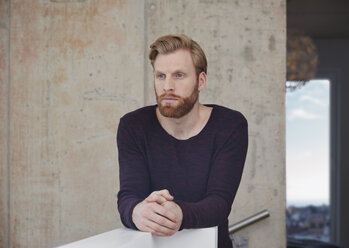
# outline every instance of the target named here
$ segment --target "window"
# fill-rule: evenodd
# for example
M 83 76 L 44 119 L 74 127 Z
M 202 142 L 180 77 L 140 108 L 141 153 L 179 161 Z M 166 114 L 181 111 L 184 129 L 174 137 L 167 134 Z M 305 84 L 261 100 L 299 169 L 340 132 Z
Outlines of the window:
M 330 161 L 329 157 L 330 151 L 330 116 L 329 112 L 330 102 L 330 80 L 311 80 L 304 86 L 292 92 L 287 92 L 286 97 L 286 147 L 287 217 L 287 234 L 296 237 L 306 237 L 318 239 L 325 241 L 329 241 L 330 211 L 329 207 L 330 185 Z

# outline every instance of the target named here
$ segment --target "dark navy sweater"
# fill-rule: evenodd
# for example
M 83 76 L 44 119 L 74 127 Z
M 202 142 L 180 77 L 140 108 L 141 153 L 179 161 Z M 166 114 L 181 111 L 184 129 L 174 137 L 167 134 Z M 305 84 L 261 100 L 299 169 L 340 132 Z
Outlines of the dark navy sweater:
M 117 141 L 119 156 L 119 164 L 120 190 L 118 194 L 118 208 L 122 222 L 126 227 L 137 229 L 132 220 L 132 212 L 135 205 L 144 200 L 151 192 L 164 189 L 168 189 L 174 200 L 181 207 L 183 214 L 183 221 L 180 229 L 201 228 L 218 226 L 218 247 L 232 247 L 228 232 L 228 216 L 241 179 L 248 145 L 247 121 L 241 113 L 218 105 L 205 105 L 213 108 L 211 115 L 207 123 L 200 133 L 186 140 L 178 140 L 166 132 L 159 123 L 156 114 L 156 105 L 142 108 L 127 114 L 120 119 L 117 136 Z

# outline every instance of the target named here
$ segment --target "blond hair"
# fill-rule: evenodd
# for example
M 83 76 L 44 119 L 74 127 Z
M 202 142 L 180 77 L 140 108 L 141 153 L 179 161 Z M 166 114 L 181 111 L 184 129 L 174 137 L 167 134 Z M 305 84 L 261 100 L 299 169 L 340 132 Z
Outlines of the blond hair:
M 186 49 L 190 51 L 191 55 L 197 75 L 203 72 L 207 75 L 207 62 L 205 54 L 201 48 L 198 43 L 183 34 L 177 35 L 168 35 L 160 37 L 153 43 L 150 45 L 150 49 L 149 58 L 154 70 L 154 63 L 156 58 L 158 54 L 165 54 L 173 52 L 179 49 Z

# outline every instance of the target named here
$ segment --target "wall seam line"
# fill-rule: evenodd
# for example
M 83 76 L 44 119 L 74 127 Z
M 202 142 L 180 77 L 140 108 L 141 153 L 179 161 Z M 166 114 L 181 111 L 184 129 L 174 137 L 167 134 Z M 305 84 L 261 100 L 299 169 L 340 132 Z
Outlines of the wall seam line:
M 9 26 L 8 27 L 8 45 L 7 62 L 8 60 L 7 69 L 7 74 L 8 72 L 7 79 L 8 90 L 7 101 L 7 133 L 8 137 L 7 140 L 7 206 L 8 210 L 7 223 L 7 247 L 10 248 L 11 246 L 11 211 L 11 176 L 11 163 L 10 159 L 11 153 L 10 149 L 11 147 L 11 125 L 10 116 L 11 118 L 10 111 L 11 108 L 10 103 L 11 103 L 10 98 L 11 88 L 10 90 L 11 82 L 11 70 L 10 72 L 11 65 L 10 67 L 11 61 L 11 0 L 9 0 L 8 3 L 9 4 L 8 9 Z
M 148 87 L 148 82 L 147 59 L 147 54 L 148 46 L 147 48 L 148 34 L 148 27 L 147 14 L 148 0 L 144 0 L 144 66 L 144 86 L 143 91 L 144 97 L 143 95 L 144 102 L 144 106 L 148 104 L 148 93 L 147 95 Z

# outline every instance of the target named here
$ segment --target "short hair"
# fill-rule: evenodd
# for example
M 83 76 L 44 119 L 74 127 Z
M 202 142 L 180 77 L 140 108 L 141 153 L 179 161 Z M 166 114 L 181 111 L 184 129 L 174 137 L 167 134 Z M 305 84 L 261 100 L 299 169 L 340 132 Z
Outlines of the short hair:
M 154 63 L 156 58 L 158 54 L 167 54 L 175 51 L 179 49 L 186 49 L 190 51 L 194 66 L 196 70 L 197 76 L 202 72 L 207 73 L 207 62 L 206 57 L 204 52 L 198 43 L 183 34 L 175 35 L 169 35 L 161 36 L 154 42 L 150 45 L 150 49 L 149 58 L 154 70 Z

